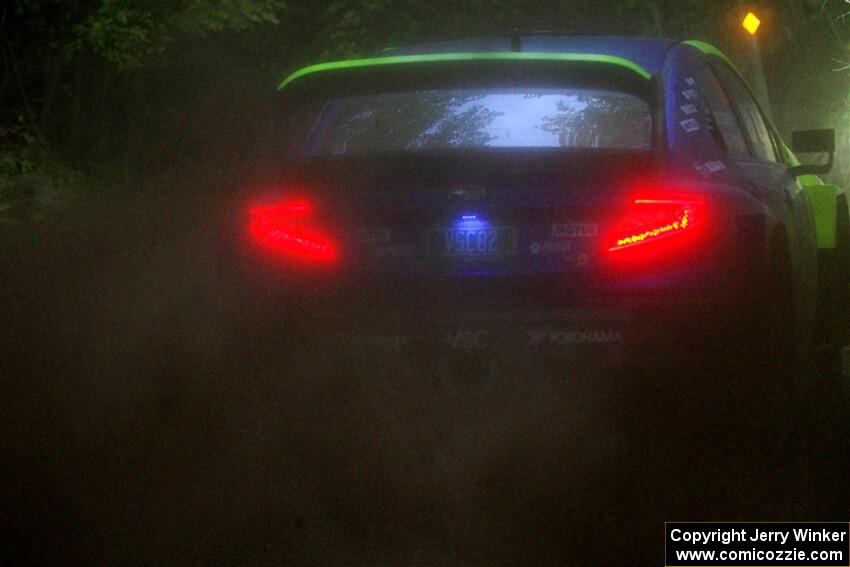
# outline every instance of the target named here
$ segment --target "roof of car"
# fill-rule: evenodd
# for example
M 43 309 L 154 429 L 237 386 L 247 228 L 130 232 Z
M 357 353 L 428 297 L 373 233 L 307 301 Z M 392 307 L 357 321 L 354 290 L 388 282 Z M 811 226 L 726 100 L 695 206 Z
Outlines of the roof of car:
M 384 50 L 377 56 L 420 55 L 426 54 L 508 52 L 518 47 L 521 53 L 555 53 L 592 54 L 613 56 L 632 61 L 652 74 L 661 70 L 668 50 L 680 40 L 673 39 L 615 36 L 602 36 L 547 34 L 532 34 L 512 37 L 471 39 L 418 44 Z

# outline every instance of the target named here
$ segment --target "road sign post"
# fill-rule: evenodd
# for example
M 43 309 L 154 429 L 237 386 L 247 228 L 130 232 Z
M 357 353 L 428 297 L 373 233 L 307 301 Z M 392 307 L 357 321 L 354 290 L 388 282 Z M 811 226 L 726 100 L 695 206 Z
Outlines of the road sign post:
M 761 22 L 757 16 L 752 12 L 748 12 L 742 22 L 742 27 L 747 31 L 749 35 L 754 81 L 754 87 L 755 93 L 758 98 L 765 113 L 772 118 L 772 113 L 768 89 L 762 63 L 762 59 L 757 38 L 757 32 L 760 26 Z

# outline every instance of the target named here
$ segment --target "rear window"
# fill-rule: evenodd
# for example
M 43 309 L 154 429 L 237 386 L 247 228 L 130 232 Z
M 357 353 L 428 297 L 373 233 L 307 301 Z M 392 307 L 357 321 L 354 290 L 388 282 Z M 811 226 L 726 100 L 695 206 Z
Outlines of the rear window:
M 364 95 L 331 99 L 325 104 L 305 144 L 304 153 L 309 156 L 350 155 L 386 152 L 410 152 L 434 150 L 503 148 L 542 148 L 641 150 L 651 150 L 652 128 L 651 112 L 647 102 L 633 95 L 615 91 L 571 88 L 531 88 L 479 89 L 466 88 L 446 90 L 426 90 Z

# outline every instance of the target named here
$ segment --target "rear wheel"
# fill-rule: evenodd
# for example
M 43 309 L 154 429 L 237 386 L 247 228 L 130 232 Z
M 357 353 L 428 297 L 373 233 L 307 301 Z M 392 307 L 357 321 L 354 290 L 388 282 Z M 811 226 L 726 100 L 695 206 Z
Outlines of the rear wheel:
M 791 263 L 787 239 L 784 232 L 778 232 L 773 238 L 771 247 L 772 253 L 759 279 L 761 283 L 748 300 L 739 323 L 739 329 L 731 335 L 733 344 L 728 344 L 728 349 L 732 356 L 729 364 L 725 365 L 725 381 L 729 386 L 729 408 L 737 421 L 774 422 L 785 414 L 797 396 L 795 377 L 806 357 L 807 345 L 800 333 L 795 305 Z

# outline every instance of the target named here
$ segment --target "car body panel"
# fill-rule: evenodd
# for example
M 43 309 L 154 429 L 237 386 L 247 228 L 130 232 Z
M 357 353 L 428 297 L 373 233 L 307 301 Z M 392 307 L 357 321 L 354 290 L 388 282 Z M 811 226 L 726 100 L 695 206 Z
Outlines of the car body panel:
M 792 269 L 797 325 L 804 337 L 812 336 L 816 322 L 818 291 L 818 267 L 815 219 L 808 194 L 800 183 L 791 176 L 785 163 L 787 149 L 768 118 L 763 116 L 775 145 L 776 162 L 755 157 L 751 133 L 744 128 L 743 132 L 751 155 L 745 158 L 725 159 L 716 164 L 734 172 L 734 176 L 743 181 L 745 185 L 742 190 L 749 192 L 764 206 L 764 231 L 759 237 L 769 249 L 779 241 L 787 241 Z M 720 65 L 732 71 L 732 76 L 737 78 L 752 99 L 756 100 L 738 71 L 723 54 L 704 42 L 686 42 L 671 51 L 670 60 L 675 61 L 676 51 L 693 49 L 691 56 L 686 55 L 674 65 L 680 72 L 693 71 L 700 58 L 712 69 Z M 725 83 L 722 75 L 711 73 L 727 92 L 734 104 L 738 123 L 742 123 L 738 105 L 741 101 L 729 90 L 733 86 Z M 693 51 L 698 51 L 699 55 L 694 56 Z
M 821 179 L 814 175 L 803 175 L 796 179 L 799 189 L 809 193 L 809 199 L 817 199 L 817 206 L 813 205 L 814 221 L 816 226 L 818 249 L 834 249 L 836 240 L 835 234 L 837 213 L 838 196 L 847 192 L 832 185 L 830 190 L 818 187 L 824 184 Z M 681 43 L 694 47 L 699 50 L 707 56 L 718 58 L 729 66 L 741 79 L 745 84 L 746 81 L 735 65 L 722 51 L 703 41 L 695 40 L 688 40 Z M 778 143 L 778 149 L 785 163 L 789 166 L 799 165 L 800 163 L 798 159 L 782 139 L 775 127 L 768 118 L 768 124 Z M 828 197 L 832 192 L 832 200 Z
M 396 321 L 378 342 L 391 345 L 405 344 L 421 330 L 441 328 L 439 341 L 452 350 L 496 346 L 509 342 L 575 348 L 578 342 L 614 343 L 626 357 L 645 352 L 648 341 L 673 349 L 688 336 L 703 338 L 701 324 L 711 320 L 715 329 L 730 329 L 745 318 L 749 303 L 759 300 L 761 280 L 776 250 L 778 231 L 787 235 L 799 328 L 812 332 L 817 296 L 817 248 L 834 242 L 834 193 L 812 175 L 795 180 L 786 168 L 797 159 L 767 122 L 779 153 L 775 163 L 757 159 L 730 159 L 718 142 L 715 125 L 701 92 L 698 74 L 715 65 L 733 65 L 723 54 L 704 42 L 619 38 L 524 36 L 519 39 L 473 40 L 392 49 L 370 58 L 319 64 L 295 71 L 278 87 L 285 97 L 303 87 L 312 97 L 323 80 L 337 76 L 343 86 L 384 72 L 393 85 L 392 74 L 404 70 L 406 79 L 419 77 L 410 70 L 425 69 L 432 80 L 444 69 L 473 69 L 482 64 L 528 65 L 542 63 L 617 72 L 643 84 L 653 113 L 654 143 L 652 152 L 624 154 L 497 151 L 302 158 L 283 175 L 286 184 L 313 188 L 318 205 L 344 236 L 346 261 L 326 272 L 272 267 L 264 275 L 284 291 L 278 300 L 315 319 L 320 311 L 331 314 L 336 330 L 349 329 L 353 321 Z M 713 227 L 703 246 L 628 265 L 611 263 L 597 237 L 609 229 L 622 204 L 643 190 L 703 195 L 711 202 Z M 508 261 L 485 258 L 442 258 L 428 249 L 429 236 L 463 219 L 488 222 L 516 230 L 516 243 Z M 494 319 L 518 332 L 490 331 L 488 326 Z M 315 301 L 305 301 L 303 279 Z

